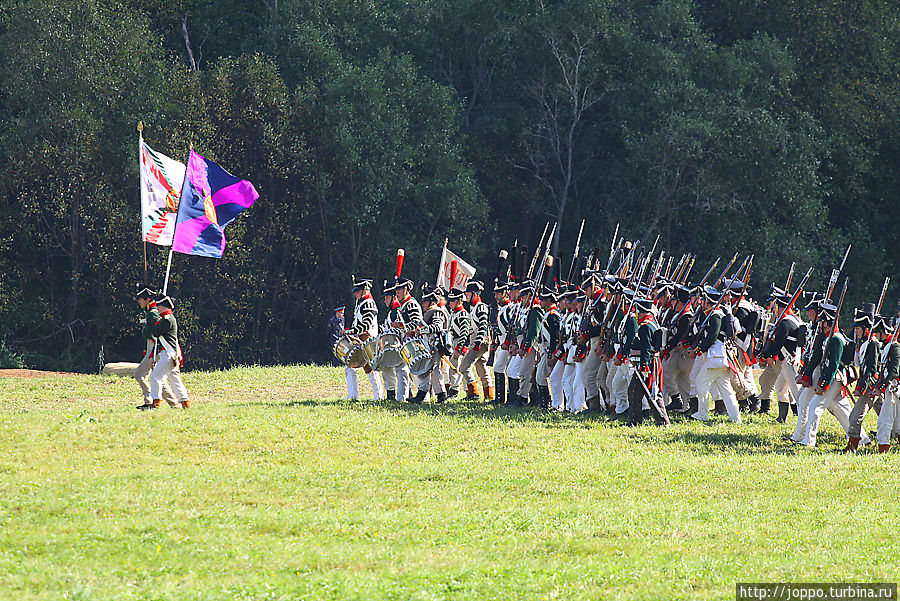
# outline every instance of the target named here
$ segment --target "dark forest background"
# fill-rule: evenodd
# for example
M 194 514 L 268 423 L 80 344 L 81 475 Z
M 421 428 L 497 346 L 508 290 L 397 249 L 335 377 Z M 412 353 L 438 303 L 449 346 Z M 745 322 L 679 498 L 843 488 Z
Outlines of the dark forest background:
M 349 301 L 350 274 L 387 278 L 398 246 L 407 250 L 405 273 L 418 282 L 434 278 L 443 239 L 491 278 L 497 250 L 517 240 L 534 246 L 547 220 L 560 220 L 559 251 L 571 254 L 580 219 L 587 219 L 582 247 L 607 246 L 617 222 L 626 235 L 647 240 L 661 234 L 661 245 L 671 253 L 696 252 L 698 278 L 718 255 L 756 253 L 752 281 L 758 292 L 785 278 L 792 260 L 820 287 L 850 241 L 848 306 L 877 297 L 884 276 L 897 273 L 900 244 L 895 212 L 900 168 L 900 5 L 894 0 L 606 0 L 486 2 L 482 0 L 0 0 L 0 362 L 45 368 L 95 370 L 101 346 L 108 360 L 138 359 L 140 350 L 133 291 L 144 275 L 140 231 L 136 123 L 143 119 L 145 141 L 156 150 L 184 162 L 190 143 L 202 154 L 255 184 L 262 198 L 228 227 L 229 244 L 221 261 L 175 254 L 171 292 L 177 297 L 188 368 L 324 360 L 331 354 L 324 327 L 333 306 Z M 166 250 L 149 245 L 151 283 L 161 287 Z M 899 280 L 887 297 L 896 302 Z

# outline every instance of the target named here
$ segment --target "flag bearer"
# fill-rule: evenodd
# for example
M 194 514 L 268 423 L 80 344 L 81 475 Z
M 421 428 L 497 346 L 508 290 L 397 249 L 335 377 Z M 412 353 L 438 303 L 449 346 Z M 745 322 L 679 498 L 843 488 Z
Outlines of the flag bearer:
M 152 327 L 152 333 L 158 344 L 159 350 L 156 359 L 156 364 L 150 375 L 151 395 L 153 399 L 151 405 L 144 409 L 151 410 L 158 409 L 161 403 L 163 386 L 167 379 L 177 400 L 174 406 L 186 409 L 190 408 L 190 401 L 179 371 L 183 364 L 183 355 L 178 341 L 177 322 L 173 313 L 174 303 L 170 297 L 165 296 L 156 303 L 159 310 L 159 318 Z
M 153 403 L 149 378 L 150 373 L 154 365 L 154 350 L 158 351 L 152 332 L 153 326 L 161 318 L 153 297 L 157 294 L 147 286 L 140 286 L 136 297 L 138 305 L 145 311 L 141 321 L 142 325 L 142 334 L 145 340 L 145 348 L 142 359 L 133 375 L 142 390 L 144 403 L 136 408 L 143 410 L 149 409 Z M 175 407 L 177 402 L 167 379 L 162 384 L 162 397 L 170 406 Z

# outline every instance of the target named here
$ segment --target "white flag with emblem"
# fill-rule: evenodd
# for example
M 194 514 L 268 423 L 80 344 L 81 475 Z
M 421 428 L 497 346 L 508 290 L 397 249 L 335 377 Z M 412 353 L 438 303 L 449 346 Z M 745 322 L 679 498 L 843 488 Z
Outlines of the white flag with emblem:
M 140 175 L 142 215 L 142 233 L 144 241 L 163 246 L 171 246 L 182 185 L 186 169 L 185 165 L 166 156 L 156 152 L 146 145 L 141 137 L 139 141 Z
M 449 291 L 453 287 L 464 289 L 468 281 L 474 277 L 476 269 L 444 246 L 440 262 L 437 280 L 437 285 L 443 287 L 445 291 Z M 451 263 L 454 259 L 457 263 L 457 272 L 456 281 L 450 286 Z

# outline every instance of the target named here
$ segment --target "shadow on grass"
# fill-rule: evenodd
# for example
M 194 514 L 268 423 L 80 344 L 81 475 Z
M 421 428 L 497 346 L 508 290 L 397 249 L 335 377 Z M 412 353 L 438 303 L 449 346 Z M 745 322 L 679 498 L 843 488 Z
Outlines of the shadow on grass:
M 616 429 L 633 440 L 662 447 L 671 446 L 697 453 L 712 455 L 730 454 L 747 455 L 792 455 L 811 451 L 781 439 L 782 427 L 774 430 L 776 425 L 754 416 L 748 417 L 743 425 L 733 425 L 724 418 L 714 418 L 706 424 L 697 423 L 679 416 L 673 416 L 670 428 L 658 429 L 647 418 L 639 428 L 628 428 L 623 421 L 609 418 L 604 414 L 575 414 L 543 411 L 532 408 L 517 408 L 499 407 L 481 402 L 454 401 L 443 405 L 428 403 L 419 405 L 406 402 L 365 400 L 352 402 L 341 399 L 326 399 L 316 400 L 297 399 L 283 402 L 274 401 L 248 403 L 292 407 L 339 407 L 347 410 L 363 412 L 375 409 L 399 415 L 414 415 L 423 414 L 469 420 L 489 420 L 518 427 L 524 425 L 552 429 L 592 429 L 611 428 Z M 823 433 L 820 447 L 844 446 L 839 437 Z M 741 428 L 766 428 L 766 432 L 752 431 L 734 431 Z

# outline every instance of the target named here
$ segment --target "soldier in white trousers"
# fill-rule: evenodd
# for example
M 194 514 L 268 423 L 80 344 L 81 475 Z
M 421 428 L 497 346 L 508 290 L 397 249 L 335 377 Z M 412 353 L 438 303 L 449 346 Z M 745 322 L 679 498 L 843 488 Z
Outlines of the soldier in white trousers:
M 378 335 L 378 310 L 371 293 L 372 279 L 363 279 L 357 280 L 353 275 L 353 295 L 356 301 L 352 323 L 345 331 L 345 334 L 364 340 Z M 384 385 L 380 374 L 367 365 L 363 368 L 371 384 L 374 400 L 383 400 L 385 396 Z M 356 370 L 347 366 L 345 370 L 345 377 L 349 400 L 358 401 L 360 397 L 358 378 Z

